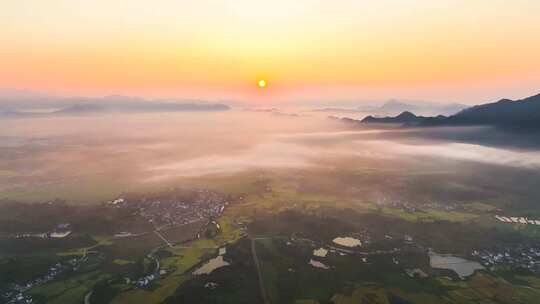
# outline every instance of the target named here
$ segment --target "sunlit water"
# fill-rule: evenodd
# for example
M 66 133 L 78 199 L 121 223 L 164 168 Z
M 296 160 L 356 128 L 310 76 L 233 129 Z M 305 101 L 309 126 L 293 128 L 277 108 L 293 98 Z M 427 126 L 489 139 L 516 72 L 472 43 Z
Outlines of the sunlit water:
M 209 274 L 215 270 L 222 267 L 230 265 L 230 263 L 229 263 L 222 258 L 224 257 L 220 255 L 210 260 L 194 271 L 193 274 L 196 275 Z
M 323 263 L 322 262 L 311 259 L 310 258 L 309 264 L 314 267 L 317 268 L 324 269 L 326 270 L 330 268 L 330 267 Z
M 480 263 L 472 261 L 450 255 L 441 255 L 431 252 L 429 255 L 430 261 L 430 265 L 432 268 L 447 269 L 452 270 L 457 273 L 460 278 L 464 278 L 469 276 L 473 274 L 477 270 L 485 269 Z
M 349 237 L 338 237 L 332 240 L 336 244 L 347 247 L 354 247 L 361 246 L 361 241 L 355 238 Z

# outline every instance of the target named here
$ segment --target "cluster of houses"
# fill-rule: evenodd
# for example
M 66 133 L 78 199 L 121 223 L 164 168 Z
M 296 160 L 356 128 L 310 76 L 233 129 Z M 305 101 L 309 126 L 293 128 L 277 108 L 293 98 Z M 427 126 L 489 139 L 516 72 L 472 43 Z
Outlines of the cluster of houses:
M 152 282 L 158 278 L 155 274 L 150 274 L 141 278 L 134 283 L 137 288 L 142 288 L 147 286 Z
M 21 292 L 19 292 L 12 294 L 8 292 L 7 292 L 1 296 L 3 297 L 1 298 L 7 299 L 6 303 L 9 304 L 29 304 L 34 303 L 33 299 L 30 295 L 26 295 Z
M 510 266 L 517 269 L 527 269 L 540 275 L 540 247 L 536 246 L 516 246 L 516 247 L 497 250 L 482 250 L 480 251 L 476 250 L 472 252 L 472 255 L 480 259 L 482 264 L 487 267 L 500 266 Z
M 525 217 L 507 217 L 503 216 L 495 215 L 495 218 L 500 221 L 506 223 L 512 223 L 525 224 L 536 225 L 540 225 L 540 220 L 535 220 L 529 219 Z
M 107 204 L 112 205 L 117 205 L 125 202 L 125 199 L 123 198 L 120 198 L 107 202 Z
M 378 205 L 391 207 L 403 210 L 404 212 L 413 213 L 419 211 L 417 206 L 416 204 L 412 204 L 407 201 L 404 201 L 400 199 L 399 199 L 380 198 L 375 201 Z
M 52 231 L 37 233 L 19 233 L 14 235 L 14 237 L 18 239 L 29 238 L 41 238 L 45 239 L 50 238 L 55 239 L 62 238 L 66 237 L 71 234 L 71 225 L 68 223 L 59 223 Z
M 46 283 L 54 279 L 64 272 L 71 270 L 77 270 L 81 263 L 87 260 L 87 256 L 81 258 L 73 258 L 65 261 L 59 262 L 50 267 L 47 273 L 24 284 L 14 284 L 10 286 L 8 290 L 2 292 L 0 296 L 0 302 L 4 301 L 5 303 L 12 304 L 29 304 L 34 302 L 31 296 L 24 293 L 28 290 L 32 288 Z
M 393 208 L 400 209 L 405 212 L 410 213 L 420 212 L 424 210 L 439 210 L 449 212 L 457 211 L 461 208 L 457 204 L 448 202 L 441 204 L 434 202 L 427 201 L 422 203 L 418 202 L 412 203 L 406 200 L 398 199 L 380 199 L 375 202 L 380 205 L 384 205 Z
M 136 288 L 143 288 L 148 286 L 154 281 L 160 278 L 160 265 L 159 260 L 152 255 L 151 254 L 147 257 L 154 261 L 155 265 L 154 271 L 151 273 L 135 281 L 134 284 Z
M 190 189 L 191 193 L 187 198 L 180 198 L 174 194 L 151 198 L 144 197 L 135 199 L 118 198 L 114 200 L 107 202 L 107 205 L 119 208 L 127 208 L 132 209 L 154 226 L 158 230 L 168 227 L 183 225 L 204 220 L 209 220 L 217 218 L 224 210 L 226 203 L 226 197 L 222 195 L 212 191 L 204 189 Z

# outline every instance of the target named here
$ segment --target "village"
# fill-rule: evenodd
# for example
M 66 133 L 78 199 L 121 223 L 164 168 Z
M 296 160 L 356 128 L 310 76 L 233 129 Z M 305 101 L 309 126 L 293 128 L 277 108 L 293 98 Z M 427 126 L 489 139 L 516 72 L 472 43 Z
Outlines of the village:
M 109 202 L 107 204 L 116 208 L 124 208 L 133 209 L 157 230 L 188 224 L 202 220 L 211 220 L 217 218 L 223 211 L 227 202 L 226 197 L 213 191 L 202 189 L 190 190 L 189 197 L 177 197 L 176 195 L 155 197 L 154 198 L 144 197 L 140 197 L 128 199 L 124 198 L 119 198 Z M 131 233 L 123 231 L 119 235 L 129 236 Z
M 500 221 L 506 223 L 513 223 L 531 225 L 540 225 L 540 220 L 532 220 L 525 217 L 510 217 L 495 215 L 495 218 Z
M 511 267 L 515 269 L 526 269 L 537 274 L 540 274 L 540 246 L 532 246 L 520 245 L 512 248 L 506 248 L 494 250 L 474 250 L 471 255 L 480 259 L 482 265 L 486 267 L 496 267 L 498 266 Z
M 204 189 L 176 189 L 171 193 L 154 197 L 118 198 L 107 202 L 103 205 L 108 208 L 126 208 L 128 212 L 137 214 L 152 226 L 154 232 L 163 238 L 159 231 L 200 221 L 204 221 L 218 225 L 214 220 L 218 218 L 228 203 L 226 197 L 218 193 Z M 46 283 L 69 271 L 76 271 L 82 263 L 88 260 L 88 254 L 80 257 L 61 261 L 51 266 L 46 273 L 23 284 L 13 284 L 0 292 L 0 301 L 10 304 L 28 304 L 36 302 L 26 291 L 32 288 Z M 57 223 L 53 229 L 43 232 L 23 232 L 12 234 L 8 238 L 20 239 L 33 238 L 48 239 L 52 240 L 66 238 L 72 234 L 72 225 L 68 223 Z M 149 253 L 149 257 L 156 265 L 155 270 L 133 282 L 134 288 L 144 288 L 160 277 L 159 268 L 159 260 Z M 120 230 L 113 236 L 117 238 L 134 237 L 152 232 L 134 233 Z M 163 240 L 170 245 L 169 240 Z
M 2 291 L 0 298 L 6 301 L 7 304 L 28 304 L 33 303 L 33 298 L 24 292 L 34 287 L 44 284 L 53 280 L 62 274 L 71 271 L 75 271 L 79 268 L 81 264 L 88 260 L 88 256 L 84 256 L 79 258 L 73 258 L 59 262 L 50 267 L 47 273 L 24 284 L 13 284 L 8 290 Z
M 64 238 L 71 234 L 72 230 L 71 229 L 71 224 L 69 223 L 60 223 L 56 225 L 56 226 L 53 230 L 45 232 L 31 233 L 18 233 L 11 236 L 12 237 L 19 239 L 30 238 L 41 238 L 46 239 L 50 238 L 53 239 L 57 239 Z

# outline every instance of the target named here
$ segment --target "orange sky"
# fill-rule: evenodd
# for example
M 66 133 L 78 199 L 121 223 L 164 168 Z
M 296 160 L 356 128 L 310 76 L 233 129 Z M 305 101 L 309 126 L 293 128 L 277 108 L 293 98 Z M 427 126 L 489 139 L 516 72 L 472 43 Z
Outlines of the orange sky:
M 283 0 L 263 1 L 243 0 L 153 1 L 117 0 L 113 1 L 35 0 L 3 1 L 0 5 L 0 87 L 24 88 L 68 95 L 105 95 L 114 93 L 144 96 L 250 100 L 256 103 L 289 102 L 296 100 L 371 99 L 402 98 L 475 103 L 501 97 L 523 97 L 540 91 L 540 20 L 537 15 L 540 10 L 540 1 L 514 0 L 425 0 L 361 1 Z M 269 85 L 264 91 L 255 87 L 259 78 L 268 79 Z

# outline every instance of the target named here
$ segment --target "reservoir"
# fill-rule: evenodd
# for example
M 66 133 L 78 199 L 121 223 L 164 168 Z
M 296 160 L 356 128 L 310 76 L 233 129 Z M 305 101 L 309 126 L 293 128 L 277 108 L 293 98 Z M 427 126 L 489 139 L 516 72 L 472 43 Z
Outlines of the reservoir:
M 204 264 L 199 268 L 193 272 L 194 275 L 209 274 L 213 271 L 219 268 L 230 265 L 231 264 L 227 262 L 222 258 L 224 257 L 220 255 L 210 260 Z
M 429 255 L 430 261 L 430 266 L 433 268 L 443 269 L 447 269 L 452 270 L 457 273 L 460 278 L 464 278 L 473 274 L 475 270 L 485 269 L 480 263 L 474 261 L 470 261 L 462 258 L 450 255 L 441 255 L 434 252 L 430 251 Z

